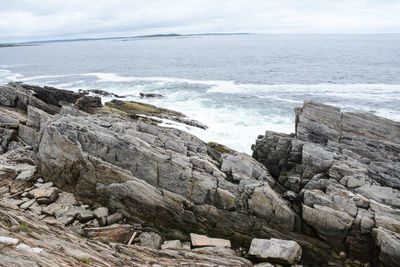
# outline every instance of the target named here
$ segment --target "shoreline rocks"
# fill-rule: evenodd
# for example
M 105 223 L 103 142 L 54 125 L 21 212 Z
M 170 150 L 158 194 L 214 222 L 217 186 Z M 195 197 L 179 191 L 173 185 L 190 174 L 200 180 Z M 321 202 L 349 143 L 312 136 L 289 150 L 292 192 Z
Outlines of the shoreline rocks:
M 185 258 L 224 264 L 228 266 L 251 266 L 250 262 L 242 258 L 231 258 L 239 251 L 247 251 L 253 240 L 260 239 L 296 242 L 302 250 L 300 263 L 306 266 L 331 264 L 361 266 L 366 263 L 389 265 L 397 260 L 400 198 L 398 181 L 400 127 L 398 123 L 367 114 L 343 113 L 336 108 L 313 102 L 305 102 L 304 107 L 296 111 L 296 134 L 289 135 L 267 132 L 265 136 L 260 136 L 253 148 L 254 158 L 214 143 L 206 143 L 194 136 L 178 129 L 158 126 L 156 121 L 137 116 L 136 106 L 151 113 L 160 108 L 129 102 L 113 102 L 113 106 L 97 106 L 98 101 L 93 97 L 67 91 L 57 94 L 57 89 L 37 87 L 16 83 L 0 87 L 0 112 L 3 123 L 0 162 L 0 195 L 12 209 L 10 213 L 29 214 L 40 217 L 48 227 L 56 225 L 67 227 L 78 235 L 85 234 L 106 242 L 131 238 L 134 244 L 146 244 L 153 249 L 135 248 L 137 253 L 158 255 L 157 249 L 166 240 L 165 246 L 171 265 L 186 248 Z M 190 234 L 210 236 L 201 245 L 192 241 L 193 247 L 200 246 L 195 257 L 186 243 L 190 238 Z M 75 253 L 78 247 L 70 247 L 70 254 L 79 258 L 89 252 Z M 119 253 L 132 254 L 124 247 L 119 247 Z M 97 254 L 90 259 L 97 262 L 103 257 Z M 222 243 L 224 248 L 210 246 Z M 0 222 L 8 234 L 8 227 Z
M 400 245 L 400 241 L 397 236 L 400 224 L 400 123 L 365 113 L 343 112 L 338 108 L 306 100 L 303 107 L 296 109 L 296 134 L 286 135 L 267 131 L 264 136 L 259 136 L 253 148 L 253 157 L 263 164 L 283 187 L 282 191 L 292 202 L 292 207 L 300 214 L 303 221 L 302 232 L 316 235 L 337 251 L 342 250 L 351 258 L 375 264 L 379 262 L 386 266 L 391 266 L 400 255 L 400 250 L 394 251 Z

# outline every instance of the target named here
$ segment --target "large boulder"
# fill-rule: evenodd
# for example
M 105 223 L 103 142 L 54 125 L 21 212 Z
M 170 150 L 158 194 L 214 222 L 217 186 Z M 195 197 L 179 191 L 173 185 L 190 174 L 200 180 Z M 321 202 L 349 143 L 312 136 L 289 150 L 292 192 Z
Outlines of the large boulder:
M 348 256 L 366 262 L 379 262 L 384 265 L 391 266 L 394 258 L 400 256 L 400 252 L 396 251 L 396 235 L 400 228 L 400 156 L 400 123 L 368 114 L 343 112 L 338 108 L 311 101 L 305 101 L 303 107 L 296 109 L 296 132 L 293 136 L 268 131 L 257 139 L 256 144 L 252 146 L 254 158 L 261 162 L 277 179 L 287 199 L 291 201 L 293 209 L 301 215 L 301 232 L 305 234 L 316 235 L 324 242 L 337 250 L 342 249 L 348 251 Z M 374 253 L 374 243 L 381 247 L 380 254 Z

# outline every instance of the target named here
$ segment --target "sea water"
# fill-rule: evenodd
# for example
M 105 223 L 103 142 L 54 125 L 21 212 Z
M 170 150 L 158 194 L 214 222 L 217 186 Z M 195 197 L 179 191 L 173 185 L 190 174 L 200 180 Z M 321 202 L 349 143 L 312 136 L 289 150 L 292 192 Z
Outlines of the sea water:
M 251 153 L 251 146 L 258 136 L 267 130 L 288 133 L 294 132 L 294 107 L 302 106 L 304 100 L 314 100 L 340 107 L 346 111 L 368 112 L 400 122 L 400 35 L 393 34 L 367 35 L 251 35 L 191 36 L 151 38 L 126 38 L 106 40 L 63 42 L 52 42 L 31 46 L 0 48 L 0 84 L 16 81 L 73 90 L 84 89 L 101 89 L 125 96 L 127 100 L 137 100 L 178 111 L 209 126 L 207 130 L 181 125 L 173 125 L 196 135 L 205 141 L 214 141 L 246 153 Z M 163 98 L 140 99 L 139 92 L 163 94 Z

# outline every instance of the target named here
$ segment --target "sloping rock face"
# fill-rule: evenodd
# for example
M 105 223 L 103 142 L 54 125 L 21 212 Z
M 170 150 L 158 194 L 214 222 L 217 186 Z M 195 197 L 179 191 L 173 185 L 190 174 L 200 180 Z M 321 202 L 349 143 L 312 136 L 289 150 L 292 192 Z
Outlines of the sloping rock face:
M 203 255 L 192 251 L 176 250 L 160 250 L 134 245 L 127 245 L 109 242 L 107 244 L 79 237 L 57 221 L 42 220 L 37 215 L 31 214 L 0 204 L 0 266 L 42 266 L 46 267 L 63 266 L 97 266 L 101 267 L 120 266 L 152 266 L 156 267 L 165 266 L 198 266 L 251 267 L 252 263 L 243 258 L 229 255 Z M 10 226 L 16 226 L 18 230 L 10 231 Z
M 395 261 L 397 234 L 391 234 L 398 230 L 397 189 L 383 186 L 370 177 L 368 166 L 372 161 L 367 162 L 350 149 L 343 149 L 340 141 L 308 141 L 285 135 L 271 134 L 265 141 L 265 147 L 257 151 L 266 158 L 263 164 L 246 155 L 212 143 L 207 144 L 192 135 L 176 129 L 160 127 L 152 121 L 143 120 L 111 107 L 96 107 L 76 93 L 63 91 L 58 95 L 56 90 L 19 84 L 0 86 L 0 104 L 5 112 L 0 112 L 4 120 L 1 148 L 13 158 L 15 141 L 29 148 L 19 153 L 28 153 L 18 164 L 31 164 L 36 171 L 27 170 L 14 172 L 4 167 L 0 176 L 19 176 L 28 182 L 34 178 L 34 173 L 38 172 L 45 182 L 52 182 L 58 188 L 73 193 L 79 201 L 90 205 L 107 207 L 110 214 L 121 214 L 125 223 L 137 224 L 157 230 L 164 240 L 176 240 L 189 241 L 189 233 L 204 234 L 211 237 L 231 240 L 233 249 L 243 247 L 247 251 L 253 238 L 276 238 L 296 241 L 302 248 L 302 263 L 313 266 L 342 265 L 344 260 L 337 257 L 341 249 L 365 261 L 377 261 L 387 264 Z M 396 164 L 396 145 L 391 145 L 391 150 L 390 164 Z M 336 135 L 329 125 L 319 128 L 327 131 L 333 139 Z M 380 253 L 370 257 L 374 245 L 381 248 Z M 395 182 L 388 173 L 383 180 Z M 299 110 L 298 126 L 304 120 Z M 46 102 L 46 97 L 37 98 L 48 93 L 50 101 Z M 100 225 L 101 218 L 108 220 L 105 215 L 96 219 Z M 83 110 L 90 109 L 90 114 L 79 110 L 76 106 Z M 396 168 L 387 167 L 390 172 L 396 172 Z M 366 181 L 366 185 L 358 185 L 359 181 Z M 308 134 L 313 139 L 319 134 Z M 375 166 L 384 166 L 376 160 Z M 70 218 L 65 214 L 66 224 Z M 51 199 L 51 195 L 46 196 L 46 201 Z
M 288 135 L 267 131 L 264 136 L 259 136 L 252 148 L 254 158 L 267 167 L 272 175 L 283 187 L 284 194 L 292 203 L 292 207 L 302 219 L 301 226 L 303 233 L 318 237 L 337 251 L 343 250 L 351 257 L 366 262 L 391 266 L 398 264 L 400 253 L 400 123 L 369 114 L 341 112 L 338 108 L 306 100 L 303 107 L 296 109 L 296 134 Z
M 185 132 L 169 128 L 162 128 L 139 121 L 128 120 L 119 116 L 98 114 L 93 116 L 79 112 L 68 107 L 64 107 L 43 130 L 37 155 L 41 174 L 61 188 L 68 189 L 80 199 L 89 202 L 97 202 L 121 213 L 127 218 L 138 223 L 161 227 L 166 234 L 176 238 L 191 232 L 208 233 L 214 236 L 228 237 L 238 243 L 249 243 L 254 232 L 266 231 L 263 235 L 275 234 L 274 228 L 286 233 L 296 232 L 298 219 L 296 214 L 273 188 L 275 182 L 264 167 L 253 159 L 244 154 L 235 152 L 222 154 L 195 137 Z

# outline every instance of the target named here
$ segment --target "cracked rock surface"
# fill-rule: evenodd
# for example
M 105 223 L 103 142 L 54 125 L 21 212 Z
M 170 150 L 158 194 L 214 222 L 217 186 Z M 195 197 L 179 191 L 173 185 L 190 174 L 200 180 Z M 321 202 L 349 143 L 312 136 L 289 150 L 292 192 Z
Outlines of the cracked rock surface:
M 307 233 L 311 236 L 317 236 L 335 250 L 345 252 L 349 257 L 376 265 L 395 266 L 398 262 L 400 253 L 400 123 L 379 117 L 371 114 L 343 112 L 338 108 L 306 100 L 303 107 L 296 109 L 296 134 L 288 135 L 267 131 L 264 136 L 259 136 L 253 148 L 253 157 L 263 164 L 283 187 L 283 194 L 293 202 L 291 206 L 301 218 L 302 233 Z

